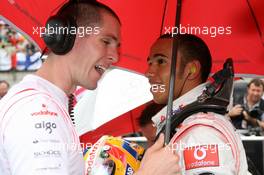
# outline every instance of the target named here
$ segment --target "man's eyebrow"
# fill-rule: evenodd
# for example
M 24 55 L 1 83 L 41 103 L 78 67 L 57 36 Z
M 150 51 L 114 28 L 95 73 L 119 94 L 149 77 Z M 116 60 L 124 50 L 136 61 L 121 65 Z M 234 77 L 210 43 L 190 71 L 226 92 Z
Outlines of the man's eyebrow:
M 168 58 L 166 55 L 160 53 L 154 54 L 153 58 L 154 57 L 164 57 Z
M 155 54 L 154 54 L 152 58 L 149 57 L 148 56 L 147 61 L 150 61 L 152 59 L 152 60 L 158 57 L 163 57 L 168 58 L 166 55 L 159 53 Z
M 121 45 L 121 44 L 118 38 L 115 36 L 111 34 L 109 34 L 105 36 L 112 38 L 110 39 L 112 39 L 117 42 L 117 46 L 120 47 Z

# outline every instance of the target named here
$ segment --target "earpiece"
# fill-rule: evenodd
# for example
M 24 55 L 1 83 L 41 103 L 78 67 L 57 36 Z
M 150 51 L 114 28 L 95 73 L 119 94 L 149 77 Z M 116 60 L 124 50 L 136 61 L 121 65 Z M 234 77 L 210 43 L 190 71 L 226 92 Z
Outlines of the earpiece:
M 72 5 L 72 3 L 68 3 L 70 4 L 65 4 L 57 14 L 57 15 L 51 17 L 47 20 L 46 25 L 46 31 L 44 35 L 43 34 L 43 39 L 47 47 L 53 52 L 58 55 L 63 55 L 69 52 L 72 48 L 76 37 L 76 33 L 70 31 L 73 29 L 77 30 L 77 26 L 76 21 L 73 17 L 69 15 L 64 17 L 61 14 L 62 11 Z
M 190 70 L 191 75 L 192 74 L 196 72 L 196 67 L 194 66 L 192 66 Z

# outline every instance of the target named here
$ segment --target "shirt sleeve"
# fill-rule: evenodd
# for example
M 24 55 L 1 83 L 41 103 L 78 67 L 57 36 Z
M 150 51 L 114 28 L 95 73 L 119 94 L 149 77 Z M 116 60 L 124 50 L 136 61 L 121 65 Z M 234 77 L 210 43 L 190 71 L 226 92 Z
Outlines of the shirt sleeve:
M 10 170 L 12 175 L 23 175 L 27 174 L 42 175 L 62 175 L 73 174 L 69 172 L 71 156 L 69 149 L 72 149 L 74 145 L 73 138 L 69 137 L 73 134 L 66 127 L 65 113 L 50 100 L 43 98 L 34 98 L 15 106 L 7 117 L 9 118 L 8 124 L 6 126 L 4 132 L 4 147 L 9 164 Z M 80 156 L 80 161 L 82 160 Z
M 198 175 L 204 173 L 211 173 L 215 175 L 232 175 L 236 174 L 236 164 L 235 153 L 232 147 L 232 143 L 229 142 L 225 135 L 213 128 L 214 127 L 199 125 L 191 128 L 185 131 L 181 134 L 180 139 L 177 143 L 174 143 L 173 147 L 177 150 L 181 158 L 180 162 L 182 169 L 182 174 L 191 175 Z

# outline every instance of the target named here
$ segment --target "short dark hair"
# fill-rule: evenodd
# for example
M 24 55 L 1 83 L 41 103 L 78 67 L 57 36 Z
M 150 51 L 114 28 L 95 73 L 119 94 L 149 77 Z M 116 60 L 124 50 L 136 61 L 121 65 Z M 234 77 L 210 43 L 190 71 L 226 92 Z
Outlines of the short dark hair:
M 165 34 L 161 36 L 160 35 L 159 39 L 164 39 L 168 38 L 170 39 L 174 38 L 177 40 L 178 48 L 178 49 L 182 55 L 183 59 L 181 61 L 180 69 L 180 73 L 182 73 L 184 69 L 184 68 L 187 64 L 188 63 L 194 60 L 198 60 L 201 65 L 201 81 L 204 82 L 207 80 L 209 75 L 211 71 L 212 63 L 212 59 L 210 51 L 208 47 L 204 41 L 200 38 L 194 35 L 190 34 L 179 34 L 173 37 L 172 34 Z
M 166 104 L 158 104 L 152 101 L 150 102 L 149 102 L 145 108 L 141 113 L 140 117 L 138 119 L 138 123 L 140 127 L 143 127 L 152 122 L 152 120 L 151 120 L 153 116 L 159 112 L 165 105 Z
M 75 1 L 71 0 L 62 7 L 57 14 L 61 17 L 65 18 L 70 17 L 74 18 L 76 20 L 77 26 L 85 26 L 83 27 L 89 26 L 94 27 L 102 22 L 102 19 L 101 10 L 103 10 L 107 12 L 117 19 L 121 25 L 120 20 L 116 13 L 109 7 L 101 3 L 94 0 L 81 0 Z
M 256 79 L 252 79 L 248 84 L 247 87 L 249 88 L 251 84 L 253 84 L 258 87 L 261 86 L 262 86 L 262 87 L 264 91 L 264 83 L 261 79 L 255 78 Z

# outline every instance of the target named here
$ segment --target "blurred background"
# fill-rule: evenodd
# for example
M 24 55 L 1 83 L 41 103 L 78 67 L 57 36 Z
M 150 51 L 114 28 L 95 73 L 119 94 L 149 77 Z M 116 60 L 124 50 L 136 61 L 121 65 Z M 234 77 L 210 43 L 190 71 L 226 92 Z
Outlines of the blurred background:
M 21 80 L 21 79 L 25 74 L 36 71 L 41 66 L 42 62 L 40 58 L 41 53 L 34 44 L 17 31 L 2 20 L 0 18 L 0 68 L 1 80 L 6 80 L 12 85 Z

